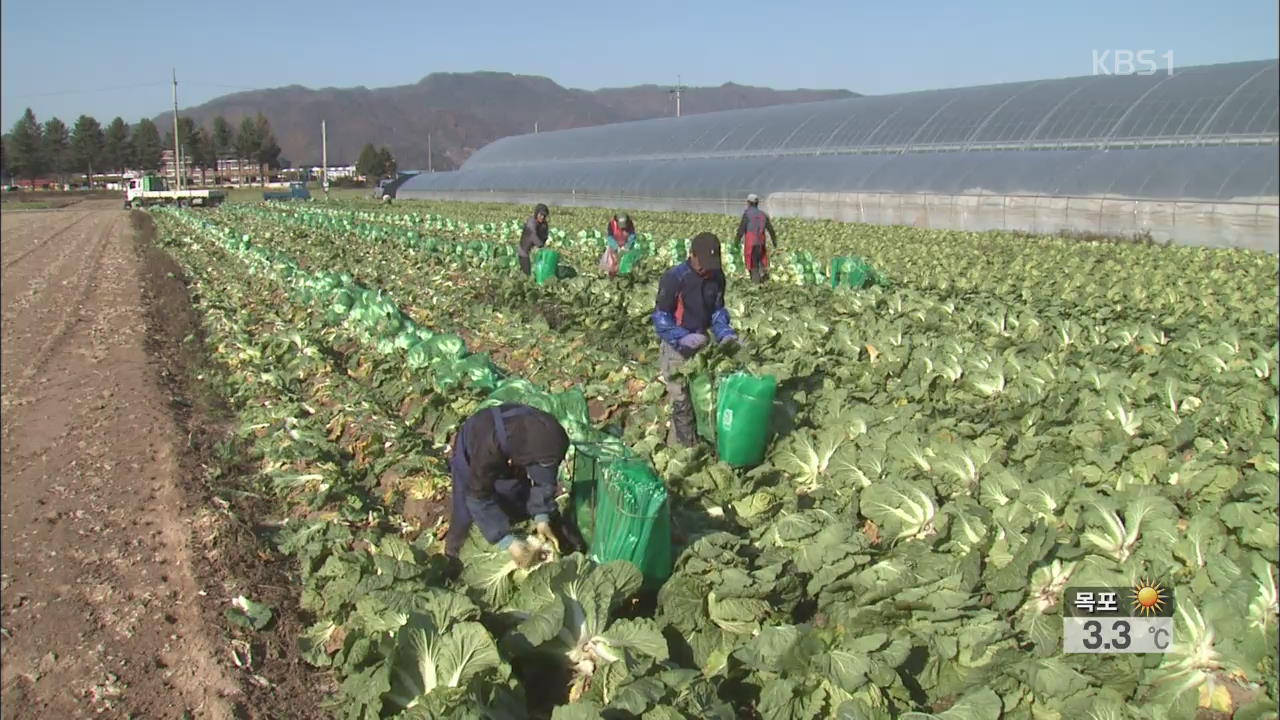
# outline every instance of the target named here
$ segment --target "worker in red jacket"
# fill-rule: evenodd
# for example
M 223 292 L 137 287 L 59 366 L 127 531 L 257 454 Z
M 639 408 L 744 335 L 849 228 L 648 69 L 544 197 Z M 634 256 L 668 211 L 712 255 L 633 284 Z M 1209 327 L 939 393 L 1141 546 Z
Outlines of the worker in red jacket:
M 606 229 L 606 248 L 600 262 L 601 269 L 611 277 L 616 276 L 618 272 L 622 255 L 634 248 L 636 241 L 636 234 L 634 222 L 627 214 L 613 216 Z
M 754 192 L 747 196 L 748 206 L 744 212 L 735 239 L 735 244 L 743 242 L 744 261 L 753 282 L 761 282 L 768 277 L 768 256 L 765 243 L 767 233 L 773 244 L 773 249 L 777 250 L 777 235 L 767 214 L 759 209 L 759 198 Z

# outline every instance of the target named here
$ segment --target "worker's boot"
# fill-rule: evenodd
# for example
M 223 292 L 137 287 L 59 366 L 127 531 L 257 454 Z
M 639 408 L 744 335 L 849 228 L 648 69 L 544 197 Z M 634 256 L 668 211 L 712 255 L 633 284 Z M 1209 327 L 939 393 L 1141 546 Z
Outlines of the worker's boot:
M 462 525 L 455 525 L 451 522 L 450 527 L 446 535 L 445 554 L 450 557 L 457 558 L 467 536 L 466 530 L 458 532 L 454 529 L 461 529 Z M 469 530 L 469 526 L 465 529 Z
M 698 443 L 698 438 L 696 426 L 696 420 L 690 399 L 686 393 L 682 401 L 672 403 L 672 412 L 671 427 L 668 441 L 672 446 L 687 447 L 695 447 Z
M 552 524 L 553 530 L 556 534 L 562 553 L 567 554 L 575 552 L 586 553 L 588 549 L 587 545 L 575 521 L 571 517 L 566 517 Z

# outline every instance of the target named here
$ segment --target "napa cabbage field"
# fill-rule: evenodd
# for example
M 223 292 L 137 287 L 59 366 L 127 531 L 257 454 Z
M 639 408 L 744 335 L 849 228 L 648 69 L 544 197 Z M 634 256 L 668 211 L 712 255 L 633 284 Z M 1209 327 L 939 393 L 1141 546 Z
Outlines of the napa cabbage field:
M 297 652 L 340 688 L 328 700 L 335 718 L 773 719 L 1136 720 L 1277 717 L 1278 405 L 1277 258 L 1246 252 L 782 219 L 768 284 L 751 285 L 730 244 L 736 217 L 637 213 L 642 255 L 629 274 L 610 280 L 596 272 L 606 211 L 556 208 L 550 246 L 562 255 L 557 277 L 540 286 L 518 272 L 513 250 L 527 207 L 408 202 L 393 208 L 314 204 L 228 205 L 212 211 L 154 210 L 161 244 L 186 270 L 211 364 L 207 377 L 235 410 L 249 488 L 272 499 L 279 520 L 267 551 L 292 557 L 299 604 L 313 620 Z M 460 573 L 443 556 L 441 519 L 413 510 L 448 497 L 445 445 L 462 418 L 501 400 L 525 402 L 556 413 L 576 441 L 615 442 L 651 462 L 670 492 L 675 561 L 672 576 L 652 593 L 627 562 L 596 564 L 576 553 L 521 570 L 475 535 L 464 549 Z M 746 346 L 737 353 L 707 351 L 685 369 L 690 375 L 771 374 L 779 381 L 770 442 L 764 463 L 744 470 L 722 464 L 711 448 L 675 449 L 665 443 L 667 409 L 650 316 L 660 272 L 683 258 L 685 238 L 712 229 L 726 242 L 727 306 Z M 1064 655 L 1062 592 L 1072 586 L 1130 586 L 1155 579 L 1175 593 L 1175 645 L 1165 654 Z M 857 286 L 830 277 L 832 258 L 865 258 L 875 276 Z M 264 610 L 240 598 L 250 634 Z

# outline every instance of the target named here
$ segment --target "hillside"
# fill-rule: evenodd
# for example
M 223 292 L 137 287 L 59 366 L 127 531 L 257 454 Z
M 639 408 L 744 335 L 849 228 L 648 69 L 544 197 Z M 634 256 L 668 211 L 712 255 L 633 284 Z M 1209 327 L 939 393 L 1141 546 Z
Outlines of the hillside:
M 365 142 L 388 146 L 402 168 L 427 168 L 427 136 L 430 132 L 434 169 L 448 169 L 460 165 L 474 150 L 498 138 L 533 131 L 536 122 L 539 132 L 673 115 L 674 101 L 665 86 L 648 85 L 590 91 L 564 88 L 548 78 L 493 72 L 468 73 L 434 73 L 411 85 L 372 89 L 363 87 L 313 89 L 295 86 L 234 93 L 180 112 L 206 127 L 220 114 L 236 125 L 244 116 L 262 112 L 269 120 L 286 159 L 295 165 L 320 163 L 321 155 L 320 120 L 327 120 L 330 163 L 353 163 Z M 682 96 L 682 114 L 852 97 L 857 94 L 844 90 L 778 90 L 727 83 L 718 87 L 687 87 Z M 170 113 L 155 118 L 160 127 L 169 127 Z

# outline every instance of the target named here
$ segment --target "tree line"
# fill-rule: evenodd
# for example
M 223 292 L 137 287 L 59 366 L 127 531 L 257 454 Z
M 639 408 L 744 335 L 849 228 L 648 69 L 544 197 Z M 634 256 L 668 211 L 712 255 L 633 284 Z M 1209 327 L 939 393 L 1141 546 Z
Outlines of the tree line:
M 70 173 L 83 173 L 91 185 L 94 174 L 119 173 L 129 170 L 157 172 L 163 164 L 163 152 L 174 147 L 172 130 L 162 133 L 152 120 L 144 119 L 132 127 L 117 116 L 104 129 L 93 116 L 81 115 L 70 129 L 57 116 L 41 124 L 28 107 L 23 115 L 3 138 L 0 168 L 12 176 L 32 180 L 51 174 L 64 180 Z M 218 160 L 237 160 L 240 167 L 257 166 L 259 175 L 282 166 L 281 150 L 266 117 L 259 113 L 254 117 L 245 117 L 236 128 L 222 116 L 216 117 L 208 129 L 197 125 L 191 118 L 180 116 L 178 120 L 182 157 L 194 169 L 217 170 Z
M 387 146 L 376 150 L 372 143 L 367 143 L 362 149 L 356 164 L 356 173 L 372 181 L 377 181 L 375 179 L 395 176 L 397 165 Z

